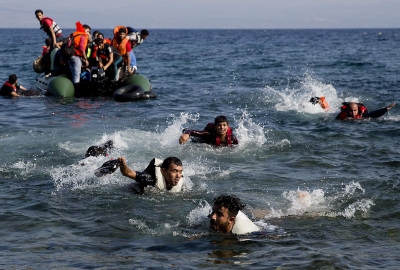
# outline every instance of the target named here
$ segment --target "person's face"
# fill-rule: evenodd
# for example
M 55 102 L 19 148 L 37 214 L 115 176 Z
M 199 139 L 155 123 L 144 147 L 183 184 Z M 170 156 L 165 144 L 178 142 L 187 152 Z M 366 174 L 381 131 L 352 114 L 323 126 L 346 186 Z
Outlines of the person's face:
M 87 29 L 86 27 L 85 32 L 89 38 L 90 40 L 91 36 L 90 30 L 88 27 Z
M 121 40 L 121 41 L 125 39 L 126 35 L 126 33 L 122 32 L 121 33 L 120 31 L 119 36 Z
M 162 168 L 161 172 L 164 177 L 167 184 L 170 187 L 178 185 L 179 182 L 182 176 L 183 169 L 182 166 L 179 166 L 175 164 L 171 163 L 167 169 Z
M 97 45 L 99 49 L 104 49 L 104 43 L 101 43 Z
M 102 39 L 104 39 L 104 36 L 100 34 L 99 35 L 98 33 L 97 38 Z
M 40 22 L 42 20 L 43 16 L 43 14 L 41 13 L 36 13 L 36 17 Z
M 358 114 L 358 105 L 356 104 L 351 104 L 348 108 L 347 116 L 348 115 L 350 117 L 356 117 Z
M 228 208 L 215 204 L 214 205 L 212 211 L 210 215 L 210 228 L 211 230 L 225 233 L 229 233 L 232 229 L 234 223 L 235 217 L 230 217 Z
M 228 127 L 228 123 L 226 122 L 219 122 L 221 123 L 217 123 L 215 126 L 216 133 L 219 135 L 225 135 L 227 131 Z
M 141 35 L 141 38 L 144 40 L 149 36 L 147 35 Z

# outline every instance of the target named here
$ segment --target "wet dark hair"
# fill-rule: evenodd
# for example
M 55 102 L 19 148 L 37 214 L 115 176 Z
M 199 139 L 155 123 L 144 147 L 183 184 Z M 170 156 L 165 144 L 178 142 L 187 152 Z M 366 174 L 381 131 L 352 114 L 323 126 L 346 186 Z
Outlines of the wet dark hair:
M 222 122 L 227 122 L 225 123 L 229 124 L 228 121 L 228 120 L 225 116 L 221 115 L 219 116 L 217 116 L 214 121 L 214 123 L 215 125 Z
M 17 80 L 17 75 L 16 74 L 12 74 L 10 75 L 9 76 L 8 82 L 11 84 L 14 84 Z
M 43 11 L 39 9 L 35 11 L 35 15 L 39 13 L 43 14 Z
M 93 146 L 89 147 L 85 155 L 85 158 L 92 156 L 96 157 L 101 155 L 106 156 L 107 156 L 107 149 L 109 149 L 113 148 L 113 141 L 111 140 L 109 140 L 103 144 L 99 146 Z
M 145 35 L 148 36 L 149 35 L 149 31 L 146 29 L 142 29 L 140 33 L 141 35 Z
M 181 160 L 176 157 L 169 157 L 167 158 L 163 161 L 163 162 L 161 166 L 161 168 L 163 168 L 167 170 L 169 168 L 170 164 L 174 164 L 178 166 L 182 166 L 182 164 Z
M 85 155 L 85 158 L 92 156 L 96 157 L 101 155 L 106 156 L 106 149 L 98 146 L 93 146 L 89 147 Z
M 229 212 L 229 215 L 232 216 L 236 217 L 239 211 L 245 208 L 246 204 L 242 203 L 240 199 L 234 195 L 231 195 L 223 194 L 214 199 L 214 205 L 218 205 L 223 206 L 227 208 Z

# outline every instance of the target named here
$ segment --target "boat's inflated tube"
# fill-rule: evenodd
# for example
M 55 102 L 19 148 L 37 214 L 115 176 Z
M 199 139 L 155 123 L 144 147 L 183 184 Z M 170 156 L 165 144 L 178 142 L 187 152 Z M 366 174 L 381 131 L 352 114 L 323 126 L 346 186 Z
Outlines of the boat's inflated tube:
M 142 86 L 138 85 L 126 85 L 128 86 L 124 86 L 116 90 L 113 94 L 113 96 L 116 101 L 131 101 L 140 99 L 144 93 L 144 90 Z
M 157 94 L 155 92 L 151 91 L 149 92 L 144 92 L 144 93 L 141 98 L 144 99 L 152 99 L 157 97 Z

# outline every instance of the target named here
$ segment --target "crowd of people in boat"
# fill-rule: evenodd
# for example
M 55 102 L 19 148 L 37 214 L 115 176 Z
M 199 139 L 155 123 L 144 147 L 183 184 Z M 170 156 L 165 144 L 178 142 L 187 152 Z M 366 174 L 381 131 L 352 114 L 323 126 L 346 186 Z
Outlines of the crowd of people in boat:
M 82 81 L 86 81 L 90 79 L 88 75 L 92 67 L 97 67 L 105 71 L 106 77 L 108 81 L 113 82 L 118 81 L 125 74 L 132 74 L 136 73 L 138 69 L 135 56 L 133 49 L 142 43 L 149 35 L 149 31 L 145 29 L 138 31 L 131 27 L 119 26 L 115 27 L 112 38 L 105 37 L 104 34 L 98 31 L 91 32 L 92 30 L 89 25 L 76 22 L 76 31 L 64 37 L 61 27 L 51 18 L 44 16 L 43 10 L 35 10 L 36 17 L 39 21 L 41 29 L 48 35 L 43 49 L 42 56 L 37 62 L 37 72 L 44 71 L 47 77 L 65 74 L 70 78 L 73 83 L 78 83 Z

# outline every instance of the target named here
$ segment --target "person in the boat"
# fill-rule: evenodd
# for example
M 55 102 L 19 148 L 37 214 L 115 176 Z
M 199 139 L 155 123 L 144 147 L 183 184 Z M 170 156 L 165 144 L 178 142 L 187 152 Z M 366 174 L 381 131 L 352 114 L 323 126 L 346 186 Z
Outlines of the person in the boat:
M 143 193 L 146 186 L 154 186 L 161 190 L 167 190 L 173 192 L 181 192 L 183 185 L 183 181 L 182 177 L 183 167 L 181 160 L 176 157 L 168 157 L 163 161 L 156 158 L 152 159 L 146 169 L 142 172 L 135 171 L 130 168 L 126 163 L 126 159 L 123 157 L 119 157 L 118 159 L 120 166 L 120 170 L 123 175 L 128 177 L 136 181 L 140 186 L 140 192 Z
M 18 84 L 18 79 L 16 74 L 11 74 L 10 76 L 9 74 L 9 79 L 3 85 L 0 90 L 0 95 L 5 96 L 19 97 L 19 96 L 23 94 L 24 91 L 26 91 L 26 88 Z
M 341 107 L 341 111 L 336 117 L 336 119 L 341 120 L 354 119 L 373 118 L 377 118 L 382 116 L 394 106 L 395 106 L 395 103 L 393 103 L 384 108 L 368 112 L 368 110 L 362 103 L 350 102 L 344 102 Z
M 239 234 L 246 234 L 254 232 L 260 231 L 260 228 L 251 221 L 242 211 L 246 206 L 237 196 L 231 195 L 222 194 L 215 198 L 211 214 L 209 215 L 210 221 L 210 230 L 217 232 Z
M 45 17 L 42 10 L 39 9 L 35 11 L 35 15 L 38 20 L 39 20 L 40 24 L 40 28 L 44 30 L 46 33 L 51 39 L 51 50 L 54 48 L 60 48 L 61 45 L 63 41 L 63 37 L 61 28 L 58 25 L 54 20 L 48 17 Z
M 120 55 L 122 56 L 123 60 L 123 66 L 119 71 L 117 75 L 117 79 L 122 78 L 123 74 L 124 76 L 124 74 L 126 70 L 128 74 L 133 74 L 129 67 L 130 67 L 130 63 L 131 59 L 130 54 L 131 50 L 131 45 L 128 38 L 127 37 L 127 28 L 124 26 L 118 26 L 114 28 L 114 37 L 112 41 L 112 46 L 117 49 Z
M 117 73 L 118 69 L 122 67 L 122 58 L 118 51 L 114 47 L 107 43 L 105 43 L 104 39 L 97 38 L 95 41 L 96 46 L 96 50 L 95 52 L 96 56 L 96 60 L 99 67 L 104 69 L 106 76 L 109 81 L 117 81 Z
M 87 25 L 82 25 L 79 21 L 76 24 L 76 31 L 72 34 L 74 38 L 74 55 L 67 59 L 71 71 L 72 77 L 72 83 L 80 83 L 80 77 L 82 70 L 82 64 L 87 67 L 89 64 L 88 60 L 86 56 L 86 48 L 89 40 L 91 28 Z
M 185 129 L 179 139 L 179 144 L 184 144 L 188 141 L 191 136 L 198 138 L 195 142 L 200 142 L 210 144 L 216 146 L 231 146 L 235 144 L 238 144 L 238 140 L 235 135 L 232 134 L 232 130 L 228 123 L 228 119 L 225 116 L 221 115 L 216 117 L 214 123 L 208 123 L 206 127 L 202 131 Z
M 138 46 L 149 36 L 149 32 L 147 29 L 143 29 L 139 32 L 138 32 L 134 29 L 130 27 L 127 27 L 128 31 L 128 36 L 127 36 L 130 41 L 132 50 L 131 49 L 130 56 L 131 59 L 129 68 L 132 73 L 136 73 L 137 71 L 137 67 L 135 53 L 134 55 L 133 49 Z

